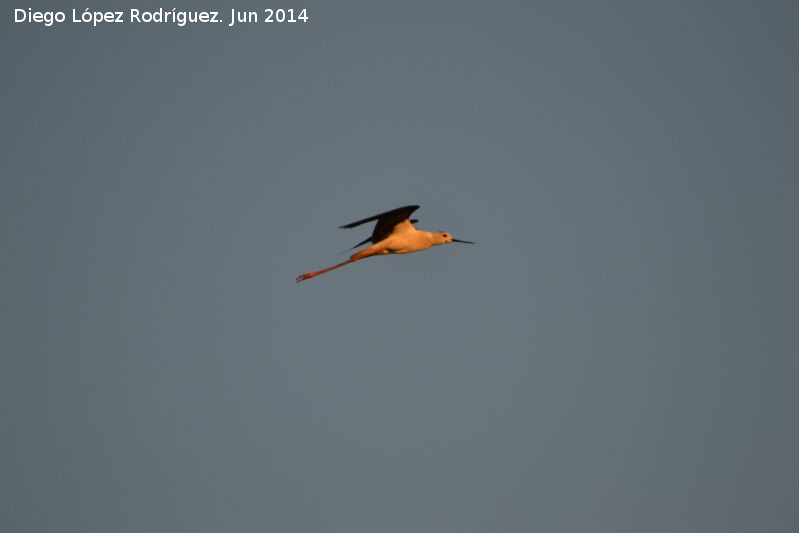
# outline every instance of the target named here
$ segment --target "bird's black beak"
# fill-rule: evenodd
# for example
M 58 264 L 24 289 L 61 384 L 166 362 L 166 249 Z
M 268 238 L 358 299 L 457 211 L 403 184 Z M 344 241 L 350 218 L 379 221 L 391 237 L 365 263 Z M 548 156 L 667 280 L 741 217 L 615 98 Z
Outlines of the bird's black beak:
M 456 239 L 453 238 L 452 241 L 453 242 L 465 243 L 470 244 L 475 244 L 474 242 L 462 240 Z

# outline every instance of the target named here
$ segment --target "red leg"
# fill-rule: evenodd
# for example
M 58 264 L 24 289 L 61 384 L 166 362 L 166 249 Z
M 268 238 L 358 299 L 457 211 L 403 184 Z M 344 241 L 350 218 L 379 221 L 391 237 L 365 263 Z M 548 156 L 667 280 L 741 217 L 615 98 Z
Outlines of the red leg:
M 318 271 L 302 274 L 296 278 L 297 283 L 298 282 L 313 278 L 320 275 L 335 269 L 339 268 L 348 264 L 354 262 L 354 260 L 350 259 L 341 263 Z
M 310 279 L 330 271 L 376 254 L 377 252 L 367 249 L 354 254 L 346 261 L 318 271 L 302 274 L 295 279 L 299 282 Z

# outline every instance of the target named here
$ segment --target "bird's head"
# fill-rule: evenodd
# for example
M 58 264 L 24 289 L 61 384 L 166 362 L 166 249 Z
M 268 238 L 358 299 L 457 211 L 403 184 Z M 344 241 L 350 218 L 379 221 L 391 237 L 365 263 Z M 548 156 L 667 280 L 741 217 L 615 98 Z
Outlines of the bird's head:
M 455 242 L 471 244 L 474 244 L 474 242 L 455 239 L 447 232 L 442 231 L 438 231 L 433 233 L 434 244 L 437 245 L 445 244 Z

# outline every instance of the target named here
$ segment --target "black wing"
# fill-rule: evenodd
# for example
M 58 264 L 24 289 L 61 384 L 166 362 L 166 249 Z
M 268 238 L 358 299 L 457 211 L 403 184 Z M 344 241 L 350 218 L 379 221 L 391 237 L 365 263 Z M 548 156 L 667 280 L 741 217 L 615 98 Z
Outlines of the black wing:
M 413 212 L 420 207 L 417 205 L 409 205 L 392 210 L 341 226 L 341 228 L 349 229 L 371 221 L 378 220 L 370 238 L 356 245 L 356 247 L 369 241 L 376 243 L 387 237 L 393 230 L 396 225 L 408 219 Z
M 340 226 L 343 229 L 350 229 L 365 223 L 380 219 L 390 220 L 394 221 L 394 225 L 410 217 L 413 212 L 420 207 L 417 205 L 410 205 L 391 210 L 383 213 L 379 214 L 354 222 Z

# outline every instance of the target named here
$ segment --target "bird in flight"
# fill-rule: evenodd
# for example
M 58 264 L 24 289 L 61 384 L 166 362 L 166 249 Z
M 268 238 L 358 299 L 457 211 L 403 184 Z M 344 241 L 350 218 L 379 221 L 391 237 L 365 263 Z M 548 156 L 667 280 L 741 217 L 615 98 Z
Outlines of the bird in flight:
M 302 274 L 296 278 L 297 282 L 307 280 L 362 259 L 376 255 L 410 253 L 424 250 L 432 246 L 446 244 L 454 242 L 472 244 L 473 242 L 455 239 L 448 233 L 443 231 L 430 232 L 418 230 L 412 225 L 418 221 L 410 219 L 410 215 L 420 207 L 417 205 L 409 205 L 369 217 L 341 226 L 341 228 L 350 229 L 369 222 L 377 221 L 371 236 L 353 247 L 356 248 L 371 241 L 372 245 L 355 253 L 346 261 L 318 271 Z

